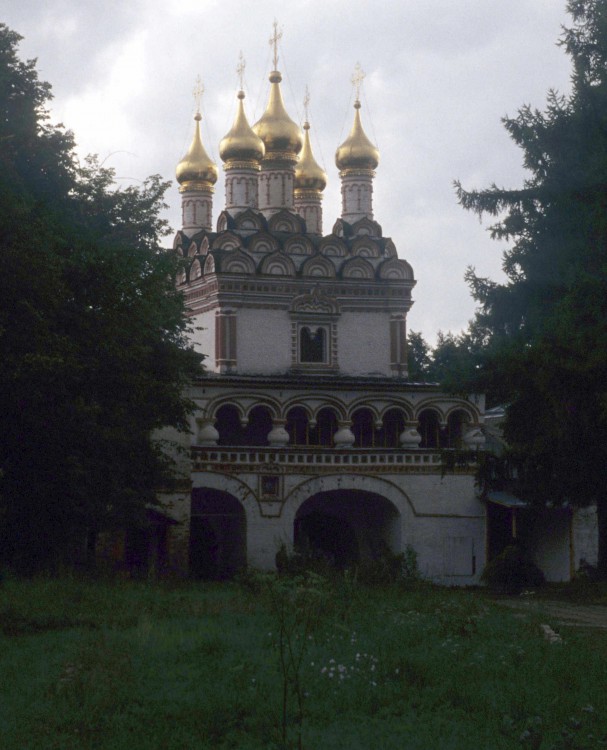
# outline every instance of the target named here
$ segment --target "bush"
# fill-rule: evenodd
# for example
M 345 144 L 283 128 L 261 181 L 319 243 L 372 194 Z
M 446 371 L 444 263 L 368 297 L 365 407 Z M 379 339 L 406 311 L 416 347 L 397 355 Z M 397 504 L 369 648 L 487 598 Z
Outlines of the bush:
M 503 551 L 487 564 L 480 578 L 493 590 L 499 593 L 518 594 L 526 587 L 534 587 L 541 586 L 545 581 L 544 575 L 540 568 L 532 561 L 517 547 L 513 545 L 506 547 Z
M 408 545 L 403 553 L 394 553 L 385 545 L 376 557 L 362 560 L 358 566 L 357 575 L 359 581 L 365 584 L 378 585 L 418 580 L 417 554 L 411 545 Z

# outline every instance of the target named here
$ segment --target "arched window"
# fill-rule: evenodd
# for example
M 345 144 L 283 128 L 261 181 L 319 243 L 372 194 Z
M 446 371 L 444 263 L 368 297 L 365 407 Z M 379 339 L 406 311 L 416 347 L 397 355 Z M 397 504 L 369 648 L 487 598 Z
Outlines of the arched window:
M 374 422 L 374 416 L 370 409 L 366 408 L 361 408 L 354 412 L 352 416 L 352 431 L 355 437 L 354 447 L 372 447 L 375 445 Z
M 441 437 L 440 423 L 438 413 L 431 409 L 426 409 L 419 414 L 419 432 L 422 438 L 420 445 L 421 448 L 436 448 L 440 447 Z
M 249 414 L 248 423 L 243 433 L 243 445 L 250 446 L 266 446 L 268 443 L 267 437 L 272 428 L 272 417 L 268 408 L 264 406 L 260 405 L 254 407 Z
M 319 411 L 315 427 L 309 429 L 309 444 L 318 446 L 331 447 L 333 444 L 333 437 L 338 428 L 338 421 L 337 416 L 331 408 L 325 407 Z
M 301 363 L 322 363 L 326 362 L 327 345 L 326 344 L 326 331 L 324 327 L 302 326 L 300 330 L 299 350 Z
M 244 433 L 239 412 L 237 408 L 231 404 L 227 404 L 220 407 L 216 413 L 216 426 L 219 433 L 218 445 L 229 446 L 236 446 L 243 445 Z
M 377 437 L 377 446 L 387 448 L 398 448 L 400 445 L 400 436 L 404 429 L 405 425 L 405 415 L 401 409 L 393 408 L 387 411 L 383 416 L 382 427 L 378 432 Z
M 308 445 L 308 417 L 306 411 L 301 407 L 293 407 L 287 414 L 286 429 L 289 435 L 289 445 L 298 446 L 304 446 Z
M 447 422 L 447 427 L 445 431 L 444 445 L 443 447 L 457 449 L 461 449 L 465 447 L 463 443 L 463 437 L 465 429 L 465 425 L 468 420 L 468 415 L 462 410 L 457 410 L 449 415 Z

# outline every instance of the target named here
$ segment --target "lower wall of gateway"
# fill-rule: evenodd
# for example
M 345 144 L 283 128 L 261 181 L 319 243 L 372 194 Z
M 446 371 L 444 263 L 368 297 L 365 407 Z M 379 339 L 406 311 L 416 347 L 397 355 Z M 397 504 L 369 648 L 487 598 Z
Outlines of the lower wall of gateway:
M 477 499 L 472 476 L 452 476 L 416 475 L 404 477 L 336 476 L 312 477 L 291 477 L 282 483 L 284 497 L 277 501 L 261 497 L 254 490 L 260 486 L 260 477 L 256 474 L 238 476 L 203 472 L 192 474 L 192 487 L 213 489 L 231 493 L 243 507 L 246 531 L 246 560 L 249 567 L 274 570 L 276 553 L 282 544 L 292 550 L 295 522 L 299 512 L 309 498 L 320 493 L 338 492 L 343 501 L 349 491 L 365 492 L 370 505 L 382 500 L 394 507 L 397 514 L 395 525 L 386 536 L 393 551 L 403 551 L 409 544 L 417 552 L 419 572 L 424 578 L 447 585 L 468 585 L 478 583 L 486 561 L 486 543 L 487 527 L 486 506 Z M 558 535 L 553 528 L 564 511 L 547 512 L 547 521 L 540 524 L 545 533 L 536 539 L 533 548 L 533 557 L 550 581 L 567 581 L 575 571 L 586 564 L 596 565 L 598 532 L 595 507 L 574 510 L 569 521 Z M 165 571 L 180 576 L 190 573 L 190 546 L 192 495 L 189 490 L 162 497 L 163 511 L 176 522 L 168 528 Z M 121 558 L 125 540 L 114 538 L 99 551 Z
M 196 471 L 192 476 L 193 493 L 199 488 L 228 493 L 239 502 L 244 512 L 246 531 L 246 559 L 249 567 L 274 570 L 276 554 L 282 543 L 289 549 L 293 548 L 295 523 L 314 497 L 327 499 L 332 505 L 331 513 L 341 514 L 354 524 L 354 530 L 362 549 L 371 536 L 376 543 L 382 536 L 394 552 L 404 551 L 408 544 L 416 551 L 421 576 L 434 581 L 452 585 L 466 585 L 477 583 L 485 563 L 485 506 L 477 499 L 473 477 L 469 475 L 393 475 L 373 476 L 360 474 L 311 476 L 301 475 L 281 475 L 274 496 L 264 495 L 262 477 L 259 473 L 228 474 Z M 181 493 L 165 497 L 168 513 L 179 522 L 170 529 L 167 561 L 174 572 L 187 572 L 191 504 L 188 495 Z

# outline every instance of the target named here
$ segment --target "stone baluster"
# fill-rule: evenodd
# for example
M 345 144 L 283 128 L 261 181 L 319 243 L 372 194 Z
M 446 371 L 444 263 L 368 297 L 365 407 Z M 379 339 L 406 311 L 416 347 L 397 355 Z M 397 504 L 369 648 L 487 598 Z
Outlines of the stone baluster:
M 400 434 L 399 439 L 400 444 L 403 449 L 414 449 L 418 448 L 421 442 L 422 438 L 418 430 L 418 423 L 415 419 L 414 421 L 407 421 L 403 432 Z
M 286 423 L 286 419 L 273 419 L 273 426 L 267 437 L 269 445 L 275 447 L 285 447 L 289 442 L 289 435 L 285 427 Z
M 212 446 L 217 444 L 219 437 L 219 433 L 214 424 L 215 420 L 210 418 L 202 418 L 197 420 L 198 428 L 198 445 L 203 446 Z
M 351 429 L 351 421 L 346 421 L 344 422 L 338 422 L 338 428 L 333 437 L 334 446 L 337 448 L 351 448 L 355 441 L 355 436 Z

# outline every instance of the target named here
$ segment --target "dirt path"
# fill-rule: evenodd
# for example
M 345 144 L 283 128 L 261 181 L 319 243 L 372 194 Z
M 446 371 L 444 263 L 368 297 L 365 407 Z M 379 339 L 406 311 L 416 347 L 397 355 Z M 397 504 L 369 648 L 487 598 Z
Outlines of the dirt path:
M 578 604 L 565 602 L 536 599 L 529 597 L 518 597 L 516 598 L 507 598 L 496 600 L 497 603 L 522 612 L 545 615 L 548 622 L 552 624 L 557 624 L 587 628 L 593 628 L 607 630 L 607 606 Z

